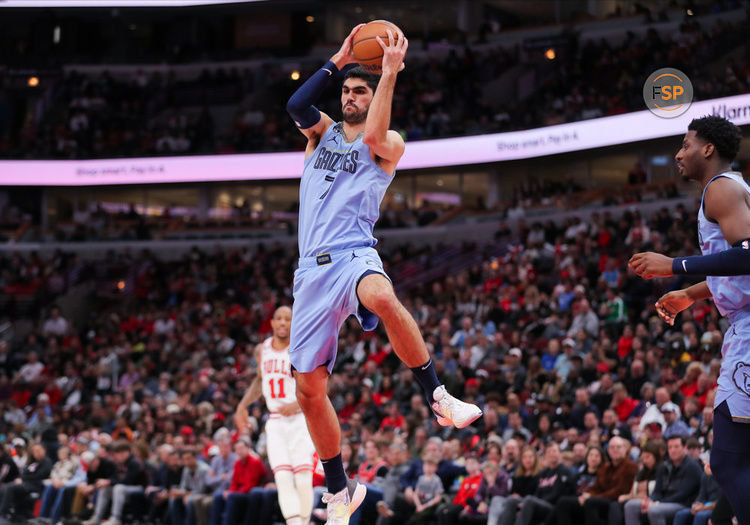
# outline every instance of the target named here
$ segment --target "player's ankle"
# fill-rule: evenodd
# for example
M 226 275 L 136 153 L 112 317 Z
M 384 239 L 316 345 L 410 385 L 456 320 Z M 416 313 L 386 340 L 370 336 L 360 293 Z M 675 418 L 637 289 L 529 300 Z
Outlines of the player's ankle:
M 321 463 L 324 469 L 327 488 L 330 493 L 335 494 L 339 492 L 347 487 L 347 477 L 343 465 L 341 453 L 338 454 L 338 455 L 332 458 L 325 460 L 321 458 Z
M 420 366 L 410 368 L 411 369 L 417 381 L 422 387 L 429 405 L 431 405 L 433 398 L 433 392 L 441 386 L 440 381 L 438 380 L 434 364 L 431 358 L 427 362 Z

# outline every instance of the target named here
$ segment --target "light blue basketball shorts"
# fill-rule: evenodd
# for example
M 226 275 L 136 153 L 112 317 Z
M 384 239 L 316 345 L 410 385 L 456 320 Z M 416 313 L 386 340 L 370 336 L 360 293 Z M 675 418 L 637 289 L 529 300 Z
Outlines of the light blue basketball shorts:
M 294 299 L 290 340 L 290 361 L 293 369 L 301 373 L 308 373 L 321 366 L 326 366 L 330 375 L 335 362 L 340 327 L 350 315 L 355 315 L 365 331 L 375 330 L 379 318 L 361 305 L 356 292 L 359 281 L 369 273 L 378 273 L 388 278 L 377 251 L 369 246 L 322 254 L 315 257 L 299 258 L 299 268 L 295 271 L 293 293 Z
M 722 402 L 726 400 L 733 422 L 750 423 L 750 311 L 739 311 L 729 316 L 731 324 L 724 336 L 722 348 L 722 361 L 714 407 L 718 407 Z

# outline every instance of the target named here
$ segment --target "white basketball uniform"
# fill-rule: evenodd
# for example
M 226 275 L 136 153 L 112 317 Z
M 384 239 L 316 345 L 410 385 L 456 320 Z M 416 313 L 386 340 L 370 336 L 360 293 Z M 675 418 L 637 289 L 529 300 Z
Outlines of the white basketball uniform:
M 262 376 L 262 391 L 270 416 L 265 426 L 268 460 L 274 474 L 285 470 L 294 474 L 313 471 L 313 457 L 315 449 L 307 427 L 304 415 L 301 411 L 291 416 L 282 416 L 278 411 L 281 405 L 296 401 L 296 386 L 291 371 L 288 346 L 280 351 L 272 347 L 272 336 L 262 343 L 260 360 L 259 364 Z

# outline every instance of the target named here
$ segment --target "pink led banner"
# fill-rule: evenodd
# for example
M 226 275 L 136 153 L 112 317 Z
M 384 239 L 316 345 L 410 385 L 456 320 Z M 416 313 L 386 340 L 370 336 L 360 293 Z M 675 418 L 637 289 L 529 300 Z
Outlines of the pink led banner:
M 750 124 L 750 94 L 692 103 L 689 111 L 677 118 L 662 119 L 645 110 L 633 113 L 523 131 L 413 142 L 407 143 L 405 155 L 399 164 L 399 169 L 421 169 L 523 159 L 602 147 L 684 134 L 690 121 L 694 118 L 711 114 L 725 117 L 740 125 Z M 258 180 L 299 178 L 302 168 L 304 155 L 300 152 L 281 153 L 111 159 L 76 161 L 0 161 L 0 185 L 15 185 L 66 186 Z

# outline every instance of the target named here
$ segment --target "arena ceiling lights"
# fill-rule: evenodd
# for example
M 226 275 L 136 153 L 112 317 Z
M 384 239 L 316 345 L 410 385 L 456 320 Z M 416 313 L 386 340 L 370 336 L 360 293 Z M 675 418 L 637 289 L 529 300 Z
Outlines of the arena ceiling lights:
M 264 0 L 0 0 L 0 8 L 52 8 L 73 7 L 77 8 L 86 7 L 96 8 L 109 7 L 183 7 L 200 6 L 224 4 L 233 4 L 257 2 Z

